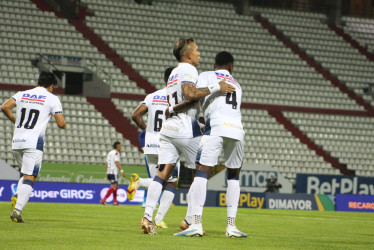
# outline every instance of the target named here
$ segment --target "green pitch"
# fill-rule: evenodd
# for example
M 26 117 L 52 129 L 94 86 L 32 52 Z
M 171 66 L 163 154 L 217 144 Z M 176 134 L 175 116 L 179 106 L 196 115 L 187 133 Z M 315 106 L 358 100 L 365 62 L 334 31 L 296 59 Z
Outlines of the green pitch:
M 139 206 L 112 206 L 73 204 L 30 203 L 26 207 L 24 213 L 25 224 L 17 224 L 9 221 L 10 203 L 1 202 L 0 207 L 0 249 L 149 249 L 271 249 L 371 249 L 374 245 L 374 214 L 362 213 L 322 212 L 244 209 L 239 209 L 237 223 L 238 228 L 250 236 L 246 239 L 225 238 L 226 208 L 204 208 L 204 214 L 203 223 L 206 236 L 202 238 L 188 238 L 172 237 L 173 233 L 178 232 L 178 226 L 185 214 L 186 207 L 171 207 L 165 221 L 169 224 L 169 229 L 158 230 L 159 235 L 144 235 L 140 229 L 140 222 L 144 210 Z

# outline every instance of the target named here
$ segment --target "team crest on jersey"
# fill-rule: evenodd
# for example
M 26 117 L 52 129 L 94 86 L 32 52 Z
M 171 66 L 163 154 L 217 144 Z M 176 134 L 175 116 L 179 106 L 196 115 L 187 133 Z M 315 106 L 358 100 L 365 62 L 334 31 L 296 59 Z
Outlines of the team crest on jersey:
M 167 101 L 167 97 L 165 96 L 155 95 L 153 98 L 152 102 L 159 103 L 168 103 Z
M 32 101 L 41 102 L 45 102 L 46 98 L 46 96 L 42 95 L 32 95 L 25 93 L 24 93 L 21 99 L 23 100 Z

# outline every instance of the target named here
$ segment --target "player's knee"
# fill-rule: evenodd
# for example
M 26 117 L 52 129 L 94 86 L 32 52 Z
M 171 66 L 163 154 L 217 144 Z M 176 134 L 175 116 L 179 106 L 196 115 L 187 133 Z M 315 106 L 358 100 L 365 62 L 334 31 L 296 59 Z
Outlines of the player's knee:
M 168 182 L 165 188 L 165 191 L 169 191 L 170 192 L 175 193 L 176 188 L 176 181 L 175 184 L 175 185 L 171 185 L 175 183 L 173 182 L 174 183 L 170 183 Z
M 23 184 L 28 185 L 32 187 L 33 187 L 34 183 L 32 180 L 28 179 L 24 179 L 23 182 Z
M 164 186 L 166 182 L 166 180 L 158 175 L 156 176 L 155 176 L 153 180 L 156 182 L 160 183 L 163 187 Z
M 239 177 L 240 169 L 228 169 L 228 173 L 227 178 L 229 180 L 239 180 Z

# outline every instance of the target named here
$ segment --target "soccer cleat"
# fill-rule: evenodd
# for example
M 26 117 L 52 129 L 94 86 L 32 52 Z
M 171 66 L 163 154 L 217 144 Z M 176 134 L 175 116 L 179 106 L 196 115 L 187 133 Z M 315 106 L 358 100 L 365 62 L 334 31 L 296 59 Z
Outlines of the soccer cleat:
M 22 217 L 22 213 L 16 210 L 13 210 L 10 216 L 10 218 L 13 222 L 20 223 L 25 223 L 25 222 Z
M 12 196 L 11 199 L 11 206 L 12 204 L 11 211 L 13 211 L 14 210 L 17 202 L 18 196 L 17 194 L 16 194 Z
M 134 172 L 131 176 L 131 180 L 127 190 L 127 196 L 129 200 L 133 200 L 136 192 L 139 187 L 140 183 L 139 179 L 139 175 L 135 173 Z
M 194 237 L 201 237 L 205 234 L 204 233 L 201 226 L 191 225 L 190 227 L 183 231 L 178 233 L 175 233 L 174 236 Z
M 143 217 L 143 219 L 141 221 L 141 228 L 144 234 L 156 235 L 157 233 L 156 231 L 153 223 L 147 219 Z
M 185 220 L 183 220 L 180 225 L 180 229 L 183 230 L 185 230 L 189 228 L 190 224 L 187 224 L 189 223 Z
M 107 205 L 106 201 L 102 200 L 100 200 L 100 204 L 105 205 Z
M 113 203 L 113 206 L 121 206 L 117 203 Z
M 240 231 L 234 226 L 229 226 L 231 227 L 227 227 L 226 232 L 226 237 L 239 238 L 247 238 L 247 234 Z
M 155 223 L 156 227 L 158 228 L 167 229 L 168 228 L 167 224 L 163 221 L 160 223 Z

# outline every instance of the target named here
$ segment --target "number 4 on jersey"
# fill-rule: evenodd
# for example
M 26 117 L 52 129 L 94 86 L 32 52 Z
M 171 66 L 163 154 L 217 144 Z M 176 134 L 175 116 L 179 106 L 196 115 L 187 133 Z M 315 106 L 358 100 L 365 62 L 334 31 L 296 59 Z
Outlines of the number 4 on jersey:
M 236 93 L 235 91 L 232 93 L 227 93 L 226 98 L 226 104 L 230 104 L 232 105 L 232 109 L 237 109 L 237 104 Z

